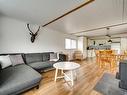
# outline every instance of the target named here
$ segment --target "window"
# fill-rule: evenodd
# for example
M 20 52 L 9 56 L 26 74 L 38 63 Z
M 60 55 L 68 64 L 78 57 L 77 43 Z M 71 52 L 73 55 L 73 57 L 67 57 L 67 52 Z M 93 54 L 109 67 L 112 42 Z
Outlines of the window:
M 65 39 L 65 49 L 71 49 L 71 40 L 69 39 Z
M 65 49 L 76 49 L 76 40 L 69 39 L 65 39 Z
M 111 48 L 112 50 L 116 50 L 119 55 L 120 51 L 120 43 L 111 43 Z
M 71 40 L 71 47 L 72 49 L 76 49 L 76 40 Z

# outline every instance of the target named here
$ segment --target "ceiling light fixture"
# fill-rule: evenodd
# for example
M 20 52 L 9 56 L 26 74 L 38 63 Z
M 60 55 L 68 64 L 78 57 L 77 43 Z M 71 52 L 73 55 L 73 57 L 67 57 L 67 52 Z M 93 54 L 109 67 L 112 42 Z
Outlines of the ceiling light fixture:
M 111 36 L 109 34 L 110 28 L 109 27 L 105 28 L 107 29 L 107 35 L 105 35 L 109 38 L 108 43 L 112 43 Z
M 110 28 L 109 27 L 105 28 L 107 29 L 107 34 L 106 35 L 107 37 L 111 37 L 109 34 L 109 30 Z
M 110 39 L 107 41 L 110 43 L 112 43 L 112 40 Z

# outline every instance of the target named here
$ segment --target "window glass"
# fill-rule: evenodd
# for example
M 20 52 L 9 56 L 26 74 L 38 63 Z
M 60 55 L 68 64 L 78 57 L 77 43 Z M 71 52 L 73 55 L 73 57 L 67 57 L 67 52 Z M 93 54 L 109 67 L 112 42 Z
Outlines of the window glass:
M 71 40 L 71 47 L 72 49 L 76 49 L 76 40 Z
M 112 50 L 116 50 L 119 55 L 120 53 L 120 43 L 111 43 L 111 48 Z
M 69 39 L 65 39 L 65 49 L 76 49 L 76 40 Z
M 71 40 L 69 39 L 65 39 L 65 49 L 71 49 Z

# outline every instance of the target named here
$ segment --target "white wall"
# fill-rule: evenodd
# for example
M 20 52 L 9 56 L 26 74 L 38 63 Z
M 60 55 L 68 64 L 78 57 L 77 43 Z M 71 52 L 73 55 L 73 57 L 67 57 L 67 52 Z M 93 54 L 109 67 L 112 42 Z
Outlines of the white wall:
M 50 29 L 45 28 L 41 28 L 39 34 L 34 43 L 31 43 L 30 39 L 30 35 L 28 30 L 26 26 L 26 22 L 24 22 L 13 19 L 6 17 L 0 16 L 0 53 L 12 53 L 21 52 L 25 53 L 32 52 L 45 52 L 52 51 L 56 52 L 61 51 L 66 51 L 65 48 L 65 41 L 64 43 L 65 38 L 69 38 L 78 39 L 75 36 L 64 34 L 60 32 L 54 31 Z
M 87 37 L 78 37 L 78 50 L 82 51 L 83 55 L 84 60 L 87 56 Z
M 83 46 L 84 42 L 83 44 L 84 37 L 78 37 L 78 50 L 82 51 L 83 53 Z
M 122 51 L 127 50 L 127 38 L 121 38 L 121 49 Z

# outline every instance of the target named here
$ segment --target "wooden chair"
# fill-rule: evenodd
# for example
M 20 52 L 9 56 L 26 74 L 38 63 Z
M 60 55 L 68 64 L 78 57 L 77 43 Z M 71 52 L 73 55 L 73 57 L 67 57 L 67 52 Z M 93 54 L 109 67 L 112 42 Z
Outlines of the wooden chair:
M 124 60 L 127 59 L 127 50 L 125 50 L 124 53 Z
M 116 55 L 115 57 L 112 50 L 102 50 L 104 51 L 99 51 L 99 57 L 100 63 L 100 67 L 105 67 L 107 63 L 108 65 L 109 63 L 110 69 L 110 70 L 114 68 L 116 63 Z
M 73 56 L 74 60 L 83 60 L 83 53 L 80 51 L 78 50 L 74 52 Z
M 95 50 L 96 59 L 96 63 L 98 66 L 100 62 L 99 57 L 99 50 Z

